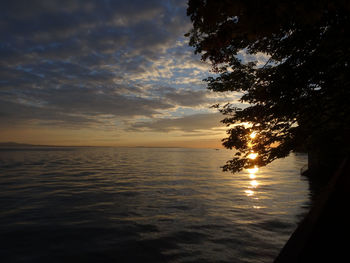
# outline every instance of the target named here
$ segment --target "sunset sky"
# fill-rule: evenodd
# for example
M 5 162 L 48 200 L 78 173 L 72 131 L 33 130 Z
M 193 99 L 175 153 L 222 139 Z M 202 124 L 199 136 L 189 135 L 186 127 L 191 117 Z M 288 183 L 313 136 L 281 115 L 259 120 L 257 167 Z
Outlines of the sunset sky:
M 219 94 L 208 91 L 205 84 L 202 80 L 211 74 L 209 65 L 200 61 L 200 56 L 194 54 L 184 35 L 191 27 L 190 19 L 186 15 L 187 1 L 165 0 L 115 1 L 87 0 L 81 1 L 1 1 L 0 6 L 0 75 L 0 142 L 12 141 L 21 143 L 63 145 L 156 146 L 201 147 L 220 147 L 220 141 L 225 135 L 225 127 L 219 122 L 223 117 L 209 106 L 215 103 L 232 102 L 238 104 L 239 94 Z M 242 52 L 241 59 L 248 59 Z

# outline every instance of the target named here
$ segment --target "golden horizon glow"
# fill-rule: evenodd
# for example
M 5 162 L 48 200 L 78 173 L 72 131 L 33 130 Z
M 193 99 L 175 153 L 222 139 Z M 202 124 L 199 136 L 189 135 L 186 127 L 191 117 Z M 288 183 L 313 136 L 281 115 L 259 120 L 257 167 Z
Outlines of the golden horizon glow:
M 118 134 L 113 130 L 100 130 L 84 128 L 75 130 L 66 129 L 62 128 L 52 129 L 49 127 L 42 127 L 39 129 L 35 127 L 31 128 L 20 127 L 17 129 L 6 129 L 2 130 L 2 134 L 1 143 L 11 142 L 36 145 L 67 146 L 79 146 L 124 147 L 173 147 L 196 148 L 202 148 L 225 149 L 221 142 L 222 136 L 220 134 L 216 135 L 211 135 L 199 137 L 197 136 L 180 136 L 187 133 L 172 133 L 150 132 L 146 133 L 132 132 L 121 132 Z

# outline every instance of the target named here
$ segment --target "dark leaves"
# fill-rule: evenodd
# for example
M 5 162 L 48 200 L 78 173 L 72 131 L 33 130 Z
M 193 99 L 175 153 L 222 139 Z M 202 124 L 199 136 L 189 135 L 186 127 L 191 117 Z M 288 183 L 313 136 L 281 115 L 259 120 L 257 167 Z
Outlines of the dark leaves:
M 195 47 L 197 53 L 202 53 L 202 60 L 210 60 L 218 77 L 210 77 L 205 80 L 209 89 L 218 92 L 238 92 L 242 94 L 240 101 L 250 105 L 241 110 L 228 103 L 223 106 L 215 105 L 226 117 L 221 121 L 229 127 L 227 132 L 228 137 L 223 140 L 224 147 L 238 151 L 235 157 L 226 164 L 222 169 L 236 172 L 252 164 L 247 156 L 252 149 L 260 155 L 254 162 L 260 165 L 266 165 L 275 159 L 287 156 L 290 151 L 302 148 L 311 151 L 322 149 L 336 149 L 340 152 L 349 154 L 350 145 L 349 140 L 343 131 L 350 131 L 350 107 L 348 101 L 350 94 L 350 15 L 350 5 L 345 1 L 276 1 L 239 1 L 190 0 L 187 12 L 193 23 L 193 28 L 188 34 L 191 46 Z M 270 59 L 263 67 L 253 62 L 241 61 L 236 55 L 243 50 L 253 55 L 259 52 L 269 55 Z M 249 135 L 252 130 L 257 131 L 259 135 L 250 149 L 247 145 L 250 141 Z

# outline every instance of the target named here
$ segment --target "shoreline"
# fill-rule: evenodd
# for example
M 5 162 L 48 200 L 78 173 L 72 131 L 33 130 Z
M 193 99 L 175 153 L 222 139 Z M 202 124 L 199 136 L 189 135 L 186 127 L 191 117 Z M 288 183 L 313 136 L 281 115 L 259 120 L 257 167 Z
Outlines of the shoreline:
M 326 259 L 330 262 L 342 262 L 334 260 L 348 257 L 346 245 L 346 241 L 347 236 L 345 234 L 349 229 L 348 223 L 350 219 L 350 215 L 345 211 L 348 204 L 348 190 L 350 187 L 350 163 L 347 158 L 341 164 L 337 170 L 333 174 L 327 185 L 321 188 L 317 194 L 309 212 L 301 222 L 297 228 L 293 233 L 273 263 L 306 262 L 314 262 L 319 258 Z

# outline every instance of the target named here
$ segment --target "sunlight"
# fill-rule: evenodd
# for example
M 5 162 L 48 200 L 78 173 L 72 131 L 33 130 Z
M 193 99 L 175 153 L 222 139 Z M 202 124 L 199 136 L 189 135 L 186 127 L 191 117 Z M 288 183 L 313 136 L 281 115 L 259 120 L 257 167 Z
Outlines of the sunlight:
M 257 133 L 254 131 L 250 134 L 250 138 L 252 139 L 256 138 Z
M 245 194 L 246 192 L 247 196 L 250 196 L 254 195 L 254 191 L 250 190 L 245 190 Z
M 255 164 L 254 168 L 248 168 L 247 170 L 249 174 L 253 174 L 259 171 L 259 169 Z
M 259 170 L 258 166 L 256 165 L 254 165 L 254 167 L 246 169 L 249 174 L 250 181 L 250 185 L 247 190 L 245 190 L 246 195 L 248 196 L 252 196 L 255 194 L 253 190 L 251 190 L 257 188 L 259 184 L 257 180 L 255 180 L 256 178 L 256 174 Z M 248 141 L 248 146 L 251 150 L 251 152 L 246 157 L 252 160 L 253 160 L 257 158 L 258 154 L 253 151 L 252 149 L 254 144 L 253 141 L 256 137 L 257 136 L 257 132 L 253 131 L 249 136 L 251 139 L 251 141 Z
M 257 155 L 258 157 L 258 154 L 253 152 L 251 153 L 247 156 L 248 158 L 253 160 L 256 159 Z
M 251 186 L 255 188 L 260 184 L 255 180 L 251 180 L 253 181 L 250 181 Z
M 248 186 L 248 188 L 245 192 L 247 196 L 251 196 L 255 194 L 253 190 L 251 189 L 254 189 L 258 187 L 259 186 L 259 182 L 256 180 L 255 180 L 257 176 L 256 175 L 256 174 L 259 170 L 258 166 L 256 164 L 255 166 L 251 168 L 247 168 L 246 171 L 248 172 L 250 181 L 249 182 L 250 186 Z M 254 159 L 256 157 L 255 155 Z M 253 154 L 255 153 L 250 153 Z
M 249 148 L 252 148 L 254 144 L 252 142 L 248 142 L 248 144 L 247 144 Z
M 256 175 L 254 174 L 249 174 L 249 178 L 251 179 L 255 179 L 256 177 Z

